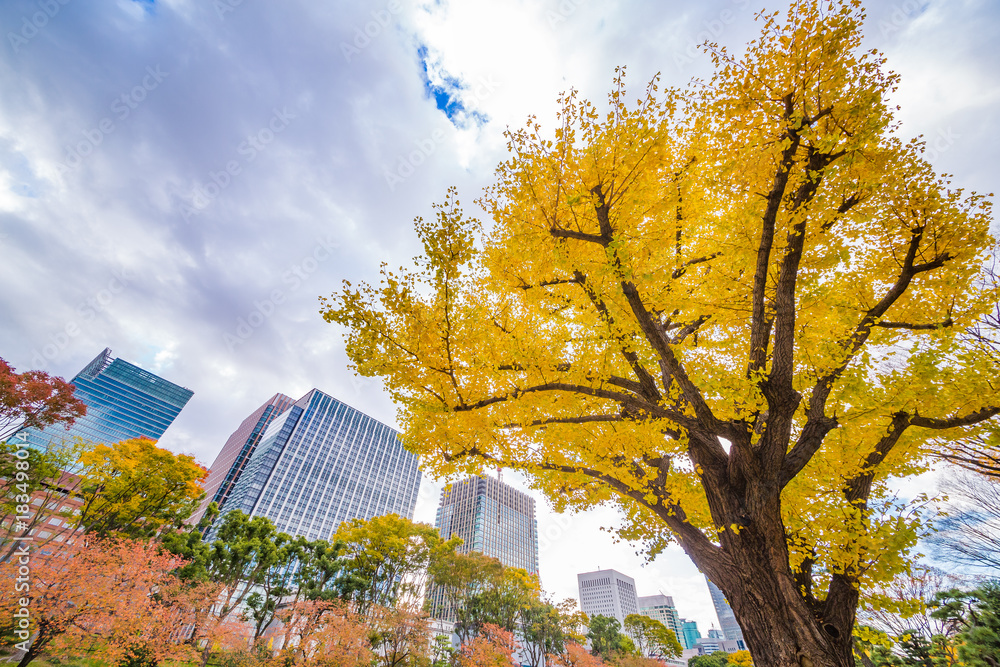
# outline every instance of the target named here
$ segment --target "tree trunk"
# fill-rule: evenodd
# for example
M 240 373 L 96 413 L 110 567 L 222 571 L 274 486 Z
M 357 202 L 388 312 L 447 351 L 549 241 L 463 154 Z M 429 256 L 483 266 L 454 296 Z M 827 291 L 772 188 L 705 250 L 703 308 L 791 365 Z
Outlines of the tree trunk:
M 824 602 L 820 602 L 811 595 L 811 572 L 800 573 L 798 582 L 791 569 L 784 527 L 781 520 L 781 504 L 778 494 L 758 489 L 745 489 L 742 499 L 734 492 L 709 499 L 717 524 L 731 526 L 739 519 L 739 528 L 728 528 L 719 535 L 722 554 L 684 548 L 695 563 L 723 592 L 731 606 L 757 667 L 855 667 L 852 634 L 858 600 L 857 589 L 842 575 L 835 575 Z
M 23 655 L 18 664 L 18 667 L 27 667 L 41 652 L 41 648 L 37 648 L 34 643 L 24 655 Z

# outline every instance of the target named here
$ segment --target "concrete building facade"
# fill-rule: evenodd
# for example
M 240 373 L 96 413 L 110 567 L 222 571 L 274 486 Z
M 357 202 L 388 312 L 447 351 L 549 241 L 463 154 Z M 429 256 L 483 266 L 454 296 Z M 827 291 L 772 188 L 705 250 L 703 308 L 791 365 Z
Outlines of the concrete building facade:
M 612 569 L 577 574 L 581 610 L 591 618 L 596 615 L 616 618 L 622 625 L 626 616 L 639 613 L 639 607 L 634 578 Z

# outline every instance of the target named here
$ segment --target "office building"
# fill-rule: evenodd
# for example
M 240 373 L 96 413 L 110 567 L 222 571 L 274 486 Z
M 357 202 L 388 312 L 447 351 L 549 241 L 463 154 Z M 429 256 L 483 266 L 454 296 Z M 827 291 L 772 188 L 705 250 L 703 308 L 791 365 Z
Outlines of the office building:
M 524 569 L 531 574 L 538 574 L 538 535 L 534 498 L 492 477 L 475 476 L 463 481 L 449 485 L 443 489 L 435 523 L 441 536 L 446 540 L 456 536 L 464 540 L 460 552 L 476 551 L 497 559 L 505 566 Z
M 211 502 L 216 502 L 221 512 L 224 507 L 246 464 L 255 451 L 263 436 L 268 425 L 294 403 L 293 399 L 281 393 L 277 393 L 247 417 L 227 440 L 212 466 L 205 484 L 206 496 L 198 510 L 190 519 L 190 523 L 194 524 L 198 522 Z
M 673 631 L 676 638 L 683 644 L 681 622 L 672 597 L 659 594 L 651 596 L 640 596 L 637 601 L 640 614 L 661 622 L 664 626 Z
M 682 644 L 685 649 L 694 649 L 700 638 L 700 630 L 698 629 L 697 622 L 681 619 L 681 626 L 682 634 L 680 638 Z
M 706 577 L 710 593 L 720 624 L 724 639 L 744 641 L 743 633 L 729 604 L 721 590 Z
M 412 519 L 421 478 L 417 457 L 403 448 L 396 430 L 314 388 L 270 422 L 232 487 L 220 517 L 236 509 L 250 516 L 264 516 L 272 520 L 279 531 L 313 540 L 330 538 L 342 522 L 356 518 L 366 519 L 393 513 Z
M 74 395 L 88 406 L 86 415 L 77 419 L 68 429 L 64 425 L 55 424 L 42 429 L 31 427 L 20 430 L 12 439 L 40 449 L 56 446 L 78 437 L 88 442 L 109 444 L 140 437 L 158 441 L 194 393 L 190 390 L 179 386 L 122 359 L 113 357 L 111 349 L 106 348 L 71 380 L 75 388 Z
M 475 551 L 497 559 L 505 566 L 523 569 L 531 574 L 538 575 L 538 534 L 534 498 L 492 477 L 475 476 L 445 487 L 442 492 L 435 525 L 444 540 L 459 536 L 464 542 L 457 551 L 464 553 Z M 432 616 L 447 621 L 456 621 L 454 611 L 448 607 L 440 590 L 431 589 L 428 593 Z
M 581 610 L 591 618 L 596 615 L 616 618 L 623 625 L 626 615 L 640 613 L 634 579 L 614 570 L 599 570 L 594 572 L 577 574 Z

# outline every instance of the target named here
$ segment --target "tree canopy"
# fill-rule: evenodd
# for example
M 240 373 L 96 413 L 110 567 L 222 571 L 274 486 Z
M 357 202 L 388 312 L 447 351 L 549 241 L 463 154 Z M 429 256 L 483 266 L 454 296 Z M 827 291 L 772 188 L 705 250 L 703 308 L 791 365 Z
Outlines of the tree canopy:
M 324 303 L 324 317 L 346 328 L 347 352 L 359 374 L 381 377 L 398 405 L 406 443 L 438 475 L 501 466 L 523 471 L 560 509 L 616 502 L 626 518 L 622 536 L 646 542 L 652 555 L 675 539 L 726 595 L 760 664 L 850 665 L 851 634 L 862 589 L 905 570 L 905 554 L 925 528 L 919 511 L 894 497 L 886 480 L 924 472 L 932 455 L 946 455 L 955 439 L 987 448 L 989 421 L 1000 412 L 995 380 L 1000 365 L 978 331 L 997 299 L 997 284 L 984 267 L 994 255 L 990 201 L 955 186 L 923 158 L 923 142 L 901 140 L 890 98 L 898 82 L 879 53 L 861 50 L 863 12 L 858 1 L 795 2 L 785 15 L 761 14 L 762 33 L 741 56 L 711 45 L 715 74 L 684 89 L 660 89 L 656 79 L 632 106 L 620 71 L 605 109 L 566 92 L 553 132 L 534 120 L 508 134 L 509 156 L 479 202 L 490 218 L 487 225 L 466 217 L 453 190 L 432 220 L 415 222 L 424 250 L 415 269 L 384 270 L 381 285 L 346 286 Z
M 4 360 L 0 358 L 0 442 L 23 427 L 42 427 L 63 423 L 67 428 L 86 413 L 86 405 L 73 395 L 75 387 L 61 378 L 50 375 L 44 371 L 36 370 L 19 373 Z

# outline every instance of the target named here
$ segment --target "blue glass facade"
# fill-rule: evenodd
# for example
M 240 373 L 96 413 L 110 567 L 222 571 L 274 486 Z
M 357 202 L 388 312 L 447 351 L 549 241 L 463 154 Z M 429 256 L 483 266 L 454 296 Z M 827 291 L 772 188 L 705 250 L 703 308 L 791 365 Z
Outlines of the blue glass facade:
M 729 604 L 722 592 L 706 575 L 706 581 L 708 585 L 713 604 L 716 610 L 724 638 L 730 640 L 744 640 L 743 633 Z
M 193 394 L 191 390 L 179 386 L 121 359 L 114 358 L 110 349 L 106 349 L 73 378 L 72 383 L 76 388 L 73 394 L 87 405 L 87 414 L 79 419 L 68 429 L 57 424 L 44 429 L 28 428 L 13 436 L 35 447 L 45 448 L 79 437 L 90 442 L 108 444 L 139 437 L 158 440 L 184 407 Z
M 442 490 L 435 526 L 444 540 L 459 536 L 464 543 L 457 549 L 459 553 L 479 552 L 499 560 L 504 566 L 524 569 L 531 574 L 538 574 L 538 533 L 534 498 L 492 477 L 475 476 L 447 486 Z M 441 589 L 431 587 L 427 595 L 430 605 L 430 612 L 433 617 L 450 622 L 456 622 L 455 610 L 449 606 Z
M 412 518 L 421 479 L 417 457 L 403 448 L 395 430 L 315 388 L 271 422 L 239 477 L 225 504 L 222 515 L 237 509 L 251 516 L 266 516 L 274 522 L 278 530 L 310 539 L 329 539 L 341 522 L 355 518 L 366 519 L 392 513 Z

